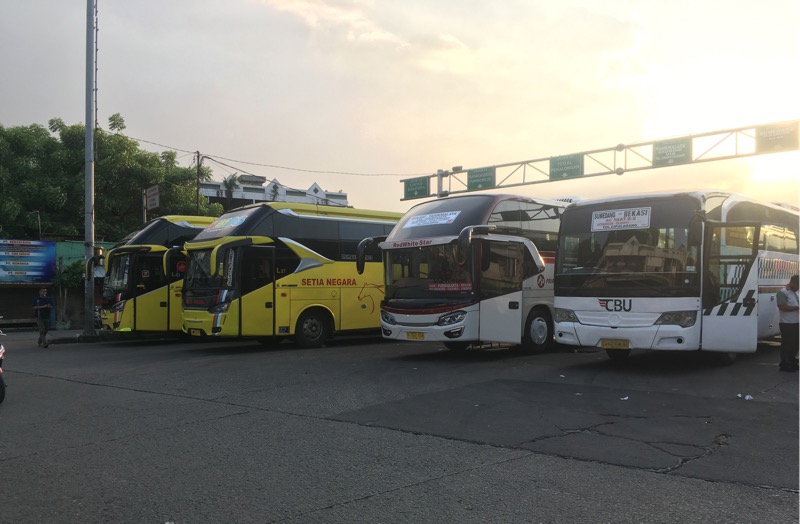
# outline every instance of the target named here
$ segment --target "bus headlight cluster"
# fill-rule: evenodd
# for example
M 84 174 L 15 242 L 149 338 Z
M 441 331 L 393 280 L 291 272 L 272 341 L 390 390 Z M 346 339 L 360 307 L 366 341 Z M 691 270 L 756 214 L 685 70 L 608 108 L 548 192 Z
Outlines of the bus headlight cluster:
M 438 319 L 437 325 L 441 326 L 445 326 L 452 325 L 462 322 L 466 317 L 466 312 L 462 311 L 456 311 L 443 316 Z
M 577 316 L 575 314 L 573 310 L 559 308 L 555 308 L 555 322 L 578 322 Z
M 396 320 L 393 315 L 390 314 L 384 311 L 381 311 L 381 317 L 382 321 L 386 323 L 391 325 L 395 325 L 397 324 Z
M 123 310 L 125 305 L 125 301 L 124 300 L 114 304 L 114 305 L 110 307 L 109 311 L 113 313 L 117 313 Z
M 655 325 L 677 325 L 685 328 L 693 326 L 696 321 L 696 311 L 676 311 L 672 312 L 666 312 L 662 314 L 655 323 Z
M 224 313 L 228 311 L 230 306 L 230 302 L 223 302 L 210 307 L 208 311 L 213 314 Z

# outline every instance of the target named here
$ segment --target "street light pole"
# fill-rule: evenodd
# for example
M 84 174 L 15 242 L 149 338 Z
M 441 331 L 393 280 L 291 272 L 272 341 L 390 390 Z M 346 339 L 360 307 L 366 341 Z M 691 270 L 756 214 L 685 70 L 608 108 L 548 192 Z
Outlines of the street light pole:
M 94 106 L 95 94 L 94 90 L 95 82 L 95 0 L 87 0 L 86 37 L 86 68 L 85 123 L 85 257 L 87 264 L 94 259 L 94 238 L 94 137 L 95 117 Z M 94 325 L 94 270 L 85 272 L 84 330 L 83 335 L 88 336 L 95 336 Z

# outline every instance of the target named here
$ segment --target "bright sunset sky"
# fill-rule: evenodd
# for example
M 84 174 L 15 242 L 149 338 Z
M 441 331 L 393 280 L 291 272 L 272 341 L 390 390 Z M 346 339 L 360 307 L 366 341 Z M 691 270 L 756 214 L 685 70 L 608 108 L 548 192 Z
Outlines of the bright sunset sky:
M 419 201 L 404 201 L 401 180 L 457 165 L 474 168 L 706 132 L 797 119 L 800 115 L 800 2 L 796 0 L 675 0 L 666 3 L 635 0 L 578 1 L 354 0 L 99 0 L 98 123 L 106 129 L 109 115 L 122 113 L 130 137 L 176 148 L 182 165 L 190 165 L 192 151 L 229 159 L 225 163 L 302 190 L 317 182 L 326 190 L 345 191 L 354 207 L 404 211 Z M 86 19 L 86 0 L 3 0 L 0 4 L 0 51 L 4 73 L 0 88 L 0 126 L 43 124 L 55 116 L 70 124 L 84 122 Z M 760 198 L 798 203 L 800 186 L 800 152 L 784 152 L 748 158 L 519 187 L 509 191 L 535 196 L 603 196 L 651 190 L 705 188 L 734 190 Z M 209 162 L 217 181 L 235 171 Z M 155 152 L 167 149 L 142 142 L 141 147 Z

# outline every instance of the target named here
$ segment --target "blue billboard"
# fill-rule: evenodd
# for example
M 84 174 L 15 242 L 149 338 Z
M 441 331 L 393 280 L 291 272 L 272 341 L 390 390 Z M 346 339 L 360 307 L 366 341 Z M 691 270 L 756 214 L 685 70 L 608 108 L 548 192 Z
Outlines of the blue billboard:
M 0 239 L 0 284 L 52 284 L 56 271 L 56 241 L 37 241 Z

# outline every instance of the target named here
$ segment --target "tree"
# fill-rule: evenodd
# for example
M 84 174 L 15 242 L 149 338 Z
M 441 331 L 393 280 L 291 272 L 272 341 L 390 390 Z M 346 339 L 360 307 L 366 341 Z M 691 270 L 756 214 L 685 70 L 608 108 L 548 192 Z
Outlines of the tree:
M 225 190 L 226 200 L 225 211 L 229 211 L 233 206 L 233 194 L 238 185 L 239 175 L 238 173 L 234 173 L 223 179 L 223 186 Z
M 123 117 L 118 113 L 114 113 L 109 119 L 109 130 L 110 130 L 116 133 L 123 131 L 126 127 Z
M 0 238 L 39 239 L 39 223 L 44 238 L 84 238 L 85 137 L 83 124 L 67 125 L 61 118 L 52 118 L 47 128 L 37 125 L 0 128 Z M 157 153 L 142 150 L 136 141 L 120 133 L 125 127 L 124 120 L 118 113 L 109 118 L 109 128 L 115 133 L 109 133 L 101 129 L 95 130 L 95 234 L 100 239 L 115 241 L 142 227 L 142 193 L 149 186 L 160 185 L 160 207 L 156 210 L 159 215 L 196 213 L 196 194 L 197 172 L 194 168 L 177 166 L 177 155 L 172 151 Z M 223 207 L 201 199 L 200 213 L 209 216 L 220 216 Z M 210 168 L 202 167 L 200 179 L 210 179 L 212 174 Z

